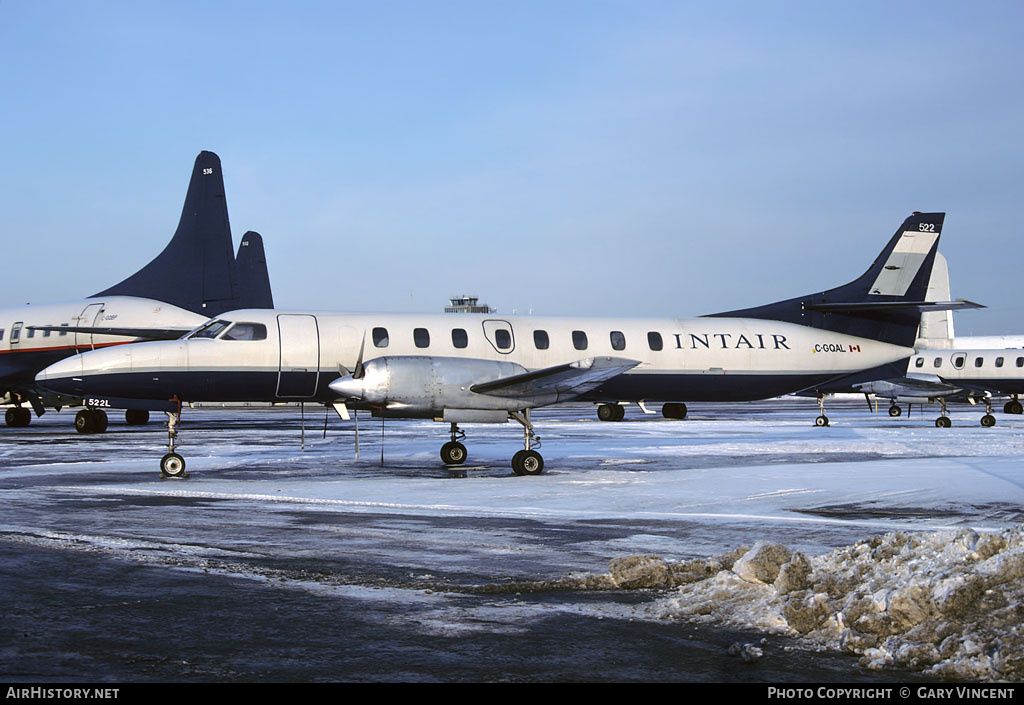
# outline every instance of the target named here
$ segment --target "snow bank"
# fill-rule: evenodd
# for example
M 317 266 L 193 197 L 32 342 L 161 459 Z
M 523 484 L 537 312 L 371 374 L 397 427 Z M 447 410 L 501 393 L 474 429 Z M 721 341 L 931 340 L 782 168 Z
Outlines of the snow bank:
M 1024 680 L 1024 529 L 1023 525 L 997 533 L 981 533 L 971 530 L 945 531 L 921 534 L 898 532 L 868 539 L 814 558 L 776 544 L 762 543 L 713 558 L 670 564 L 655 556 L 635 556 L 613 560 L 608 581 L 618 588 L 654 587 L 673 588 L 673 593 L 650 608 L 650 616 L 660 619 L 694 618 L 806 638 L 821 647 L 834 648 L 860 655 L 862 664 L 875 670 L 891 666 L 915 670 L 946 679 Z

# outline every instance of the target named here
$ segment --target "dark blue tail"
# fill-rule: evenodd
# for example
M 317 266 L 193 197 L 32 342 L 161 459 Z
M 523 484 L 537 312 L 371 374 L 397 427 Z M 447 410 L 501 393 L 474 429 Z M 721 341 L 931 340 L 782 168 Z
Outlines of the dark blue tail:
M 239 288 L 241 301 L 237 308 L 255 308 L 270 309 L 274 308 L 266 257 L 261 234 L 249 230 L 242 238 L 236 259 L 236 270 L 238 274 Z
M 250 301 L 272 301 L 265 257 L 254 259 L 241 257 L 248 271 L 243 276 L 234 256 L 220 158 L 212 152 L 202 151 L 196 159 L 177 230 L 166 248 L 147 265 L 118 284 L 96 294 L 91 298 L 107 296 L 132 296 L 158 300 L 192 311 L 212 316 L 237 308 L 253 307 Z M 247 287 L 255 282 L 258 291 L 249 291 Z M 256 271 L 262 265 L 262 279 Z M 261 240 L 258 251 L 263 252 Z
M 861 337 L 912 347 L 916 339 L 922 311 L 977 307 L 969 302 L 927 302 L 926 293 L 935 259 L 945 213 L 915 213 L 906 219 L 868 270 L 859 278 L 845 285 L 821 292 L 753 308 L 714 314 L 719 317 L 737 317 L 779 320 Z

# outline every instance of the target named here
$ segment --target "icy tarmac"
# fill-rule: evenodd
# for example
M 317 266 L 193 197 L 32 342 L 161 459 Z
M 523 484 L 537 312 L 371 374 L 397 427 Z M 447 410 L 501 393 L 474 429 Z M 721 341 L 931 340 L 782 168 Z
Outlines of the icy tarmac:
M 814 427 L 814 400 L 787 399 L 747 404 L 694 404 L 686 421 L 670 421 L 630 406 L 622 423 L 599 423 L 592 405 L 570 405 L 534 412 L 547 469 L 540 477 L 513 476 L 508 458 L 522 445 L 520 426 L 467 426 L 465 478 L 454 477 L 437 457 L 448 427 L 438 423 L 360 418 L 360 459 L 354 459 L 353 425 L 314 407 L 186 409 L 181 429 L 188 480 L 160 480 L 157 464 L 167 438 L 157 418 L 143 428 L 126 426 L 116 411 L 104 436 L 79 436 L 72 428 L 73 413 L 48 414 L 26 429 L 0 428 L 0 593 L 9 609 L 0 622 L 0 679 L 11 680 L 670 681 L 1020 680 L 1024 674 L 1020 608 L 1024 575 L 1024 418 L 998 413 L 995 428 L 981 428 L 978 408 L 955 407 L 953 429 L 935 428 L 936 409 L 897 418 L 870 412 L 863 399 L 828 402 L 829 428 Z

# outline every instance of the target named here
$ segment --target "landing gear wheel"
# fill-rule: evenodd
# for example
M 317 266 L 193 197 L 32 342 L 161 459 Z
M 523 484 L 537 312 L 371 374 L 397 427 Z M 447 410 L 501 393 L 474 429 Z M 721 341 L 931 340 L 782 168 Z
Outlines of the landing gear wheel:
M 132 410 L 126 410 L 125 415 L 125 420 L 128 425 L 145 425 L 149 419 L 149 412 L 146 410 L 139 410 L 136 409 Z
M 185 470 L 185 461 L 183 457 L 176 453 L 171 452 L 164 455 L 160 462 L 161 474 L 163 477 L 176 478 L 183 477 Z
M 8 426 L 15 427 L 26 427 L 30 425 L 31 421 L 31 412 L 28 408 L 20 407 L 11 407 L 6 410 L 5 415 L 5 421 Z
M 625 408 L 619 404 L 599 404 L 597 412 L 598 418 L 602 421 L 615 422 L 620 421 L 624 418 Z
M 441 447 L 440 456 L 443 462 L 447 465 L 459 465 L 465 462 L 467 455 L 467 451 L 465 446 L 458 442 L 447 442 Z
M 86 409 L 77 412 L 75 419 L 75 428 L 78 433 L 83 434 L 90 434 L 94 432 L 95 424 L 94 416 L 90 410 Z
M 996 420 L 994 416 L 990 414 L 985 414 L 981 419 L 981 425 L 987 428 L 992 427 L 996 424 Z
M 1021 402 L 1017 400 L 1011 400 L 1006 403 L 1004 407 L 1004 413 L 1011 414 L 1015 414 L 1020 415 L 1024 410 L 1024 406 L 1022 406 Z
M 829 420 L 826 416 L 821 415 L 815 419 L 815 425 L 820 427 L 824 427 L 829 426 Z
M 105 412 L 100 409 L 94 409 L 92 411 L 94 422 L 94 433 L 104 433 L 108 425 L 108 418 Z
M 936 427 L 943 428 L 950 428 L 952 424 L 951 425 L 951 421 L 948 417 L 942 416 L 937 418 L 935 422 Z
M 900 416 L 902 412 L 901 407 L 895 404 L 889 407 L 888 414 L 892 417 L 896 417 Z
M 680 420 L 685 419 L 687 414 L 687 408 L 685 404 L 681 403 L 673 403 L 665 403 L 662 408 L 662 414 L 664 418 Z
M 544 465 L 543 458 L 538 452 L 531 450 L 520 450 L 512 457 L 512 467 L 516 475 L 522 476 L 531 475 L 538 475 L 542 473 Z

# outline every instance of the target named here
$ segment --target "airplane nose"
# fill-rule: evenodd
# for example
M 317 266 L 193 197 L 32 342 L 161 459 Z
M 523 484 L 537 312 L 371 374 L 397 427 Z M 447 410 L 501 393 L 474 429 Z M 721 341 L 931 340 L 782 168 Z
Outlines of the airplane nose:
M 58 392 L 67 393 L 74 393 L 70 387 L 81 383 L 83 367 L 81 355 L 74 355 L 57 362 L 42 370 L 36 375 L 35 380 L 41 385 Z
M 356 379 L 351 375 L 334 380 L 328 385 L 330 389 L 339 395 L 339 397 L 349 399 L 361 399 L 364 391 L 362 379 Z

